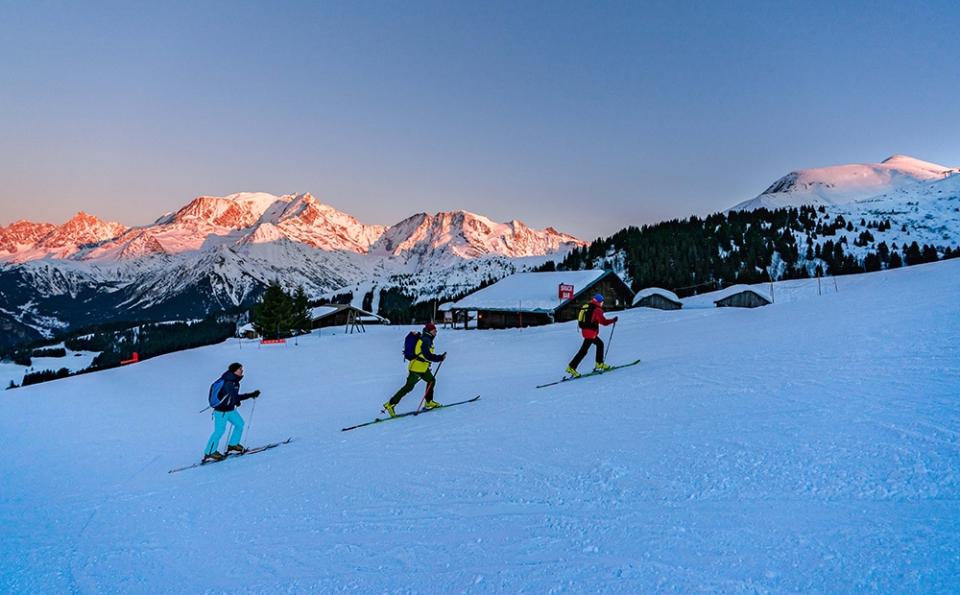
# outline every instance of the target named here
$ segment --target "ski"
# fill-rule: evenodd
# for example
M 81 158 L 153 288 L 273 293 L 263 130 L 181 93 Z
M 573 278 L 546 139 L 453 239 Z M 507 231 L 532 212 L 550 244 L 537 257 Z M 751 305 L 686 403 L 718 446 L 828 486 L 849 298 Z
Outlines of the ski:
M 424 409 L 398 414 L 394 417 L 378 418 L 371 421 L 348 427 L 342 428 L 341 431 L 347 431 L 384 422 L 390 421 L 410 416 L 415 416 L 459 405 L 476 402 L 480 398 L 480 394 L 475 397 L 467 400 L 441 405 L 441 407 L 432 409 Z
M 286 440 L 279 442 L 264 445 L 247 449 L 244 453 L 228 453 L 225 458 L 220 461 L 214 461 L 200 462 L 187 466 L 170 470 L 168 473 L 173 473 L 182 471 L 206 465 L 218 463 L 233 458 L 255 454 L 266 451 L 291 442 L 293 438 L 287 438 Z
M 583 374 L 578 377 L 574 377 L 566 376 L 560 380 L 536 386 L 537 389 L 559 384 L 564 382 L 596 376 L 611 372 L 618 369 L 629 367 L 639 364 L 641 361 L 639 359 L 629 363 L 612 367 L 604 372 L 600 372 L 596 371 Z

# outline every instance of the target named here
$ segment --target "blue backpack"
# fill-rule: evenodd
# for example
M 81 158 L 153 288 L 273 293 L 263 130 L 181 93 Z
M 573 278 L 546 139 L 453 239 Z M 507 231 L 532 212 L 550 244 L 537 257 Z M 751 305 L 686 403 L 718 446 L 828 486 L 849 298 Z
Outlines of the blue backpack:
M 222 404 L 220 393 L 224 385 L 224 381 L 221 377 L 211 385 L 208 398 L 210 407 L 214 408 Z
M 404 348 L 403 352 L 405 360 L 411 361 L 417 359 L 417 356 L 415 352 L 417 343 L 421 338 L 421 334 L 418 332 L 412 331 L 405 337 Z

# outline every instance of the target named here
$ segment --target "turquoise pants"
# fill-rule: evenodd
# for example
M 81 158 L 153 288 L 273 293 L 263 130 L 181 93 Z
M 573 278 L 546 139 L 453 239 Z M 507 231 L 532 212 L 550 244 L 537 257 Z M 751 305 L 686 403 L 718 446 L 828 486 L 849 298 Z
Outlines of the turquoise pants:
M 229 438 L 228 445 L 235 445 L 239 444 L 244 427 L 244 422 L 237 409 L 227 412 L 214 411 L 212 416 L 214 423 L 214 430 L 207 444 L 204 454 L 211 454 L 218 450 L 219 444 L 228 422 L 232 425 L 231 433 Z

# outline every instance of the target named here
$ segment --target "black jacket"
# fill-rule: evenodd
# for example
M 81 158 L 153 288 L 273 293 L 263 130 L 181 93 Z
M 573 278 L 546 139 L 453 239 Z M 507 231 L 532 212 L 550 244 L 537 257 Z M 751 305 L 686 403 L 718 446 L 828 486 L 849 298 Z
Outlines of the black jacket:
M 215 411 L 226 412 L 233 411 L 242 401 L 253 397 L 253 393 L 240 394 L 239 390 L 241 378 L 234 374 L 233 372 L 227 371 L 221 377 L 222 384 L 215 398 L 220 404 L 214 407 Z

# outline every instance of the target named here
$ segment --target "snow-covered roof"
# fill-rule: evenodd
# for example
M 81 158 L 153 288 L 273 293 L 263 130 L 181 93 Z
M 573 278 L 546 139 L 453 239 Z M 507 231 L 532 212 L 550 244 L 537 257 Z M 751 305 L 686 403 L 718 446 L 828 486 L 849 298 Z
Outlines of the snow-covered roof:
M 311 318 L 315 320 L 327 316 L 336 312 L 341 309 L 336 306 L 321 306 L 310 309 Z
M 386 324 L 390 324 L 390 320 L 384 317 L 378 315 L 372 314 L 362 315 L 357 318 L 362 322 L 367 322 L 371 323 L 378 322 Z
M 714 307 L 717 302 L 736 294 L 743 292 L 750 292 L 772 303 L 772 298 L 766 290 L 753 286 L 742 284 L 738 284 L 720 290 L 686 298 L 681 300 L 685 308 L 708 307 Z
M 653 295 L 659 295 L 671 301 L 678 303 L 682 303 L 679 297 L 674 293 L 668 290 L 663 289 L 661 288 L 651 287 L 642 290 L 635 294 L 633 305 L 636 305 L 640 300 Z
M 602 270 L 586 270 L 584 271 L 550 272 L 528 272 L 511 275 L 492 285 L 467 296 L 454 304 L 455 309 L 520 311 L 527 312 L 553 312 L 567 301 L 559 299 L 559 284 L 573 285 L 575 295 L 596 282 L 607 273 Z
M 237 331 L 239 333 L 255 332 L 255 329 L 253 324 L 252 323 L 248 323 L 238 328 Z
M 444 312 L 449 311 L 453 308 L 454 304 L 453 302 L 447 302 L 438 306 L 437 310 L 440 311 Z
M 358 313 L 358 320 L 363 321 L 379 321 L 389 323 L 389 320 L 383 317 L 354 306 L 346 304 L 338 305 L 327 305 L 315 307 L 310 310 L 311 318 L 317 320 L 326 317 L 343 310 L 348 309 L 352 309 Z

